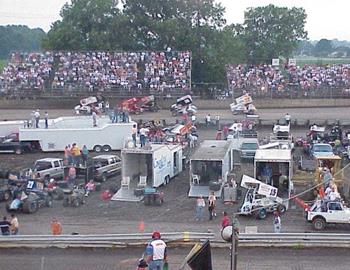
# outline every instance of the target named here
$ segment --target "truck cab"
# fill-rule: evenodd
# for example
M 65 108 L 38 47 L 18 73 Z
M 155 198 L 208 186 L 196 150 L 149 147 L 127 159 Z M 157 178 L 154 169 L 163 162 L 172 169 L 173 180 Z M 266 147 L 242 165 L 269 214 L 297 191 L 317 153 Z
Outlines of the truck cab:
M 306 218 L 308 222 L 312 222 L 313 226 L 315 230 L 323 230 L 327 224 L 332 224 L 330 223 L 337 224 L 339 223 L 344 224 L 350 224 L 350 209 L 345 206 L 341 201 L 327 201 L 329 202 L 316 201 L 312 206 L 307 212 Z
M 49 180 L 51 178 L 59 179 L 64 177 L 64 169 L 63 160 L 59 158 L 43 158 L 45 159 L 40 159 L 35 162 L 33 171 L 37 177 L 41 178 L 45 180 Z
M 104 182 L 108 179 L 107 178 L 121 171 L 121 160 L 119 156 L 115 155 L 98 155 L 100 156 L 93 157 L 94 178 L 95 180 Z

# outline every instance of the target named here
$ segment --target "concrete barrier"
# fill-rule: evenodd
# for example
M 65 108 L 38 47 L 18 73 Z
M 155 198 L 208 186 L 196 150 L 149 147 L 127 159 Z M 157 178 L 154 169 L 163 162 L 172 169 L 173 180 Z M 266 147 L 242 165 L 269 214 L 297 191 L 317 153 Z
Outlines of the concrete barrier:
M 292 108 L 300 108 L 323 107 L 350 107 L 350 99 L 257 99 L 253 102 L 258 109 Z M 47 109 L 73 109 L 74 106 L 78 104 L 81 97 L 42 97 L 42 98 L 19 100 L 8 100 L 4 99 L 0 100 L 0 109 L 11 109 L 15 108 L 28 109 L 36 108 Z M 212 100 L 194 99 L 195 104 L 200 110 L 211 109 L 216 109 L 229 110 L 229 105 L 233 100 Z M 175 102 L 175 98 L 171 99 L 158 99 L 157 104 L 163 109 L 169 109 L 171 105 Z M 121 99 L 112 97 L 107 99 L 110 101 L 111 107 L 121 101 Z

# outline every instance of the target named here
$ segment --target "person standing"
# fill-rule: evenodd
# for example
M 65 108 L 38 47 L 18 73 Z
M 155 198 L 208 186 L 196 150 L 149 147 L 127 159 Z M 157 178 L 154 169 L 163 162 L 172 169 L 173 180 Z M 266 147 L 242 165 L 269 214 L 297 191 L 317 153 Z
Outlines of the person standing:
M 205 206 L 205 201 L 202 196 L 201 194 L 197 199 L 196 202 L 196 221 L 201 221 L 203 219 L 203 215 Z
M 287 125 L 289 125 L 291 120 L 291 116 L 288 114 L 290 113 L 286 113 L 285 118 L 284 116 Z
M 37 109 L 34 114 L 35 120 L 35 128 L 39 128 L 40 115 L 40 111 L 41 110 Z
M 48 129 L 48 124 L 49 116 L 47 110 L 45 113 L 45 129 Z
M 139 133 L 140 131 L 140 139 L 141 147 L 144 147 L 146 143 L 147 137 L 147 135 L 148 129 L 143 126 L 140 130 Z
M 53 218 L 51 224 L 51 229 L 52 235 L 61 235 L 62 231 L 62 227 L 61 223 L 56 219 L 58 218 Z
M 280 233 L 281 231 L 281 219 L 278 211 L 275 211 L 274 214 L 274 232 L 276 233 Z
M 95 111 L 92 112 L 93 127 L 97 127 L 97 115 Z
M 11 214 L 11 225 L 10 230 L 11 228 L 11 235 L 17 235 L 19 231 L 19 225 L 18 218 L 14 215 L 16 214 Z
M 149 270 L 163 270 L 164 264 L 166 262 L 167 256 L 167 248 L 166 244 L 162 239 L 161 241 L 161 236 L 160 232 L 156 231 L 152 233 L 152 240 L 147 246 L 145 252 L 145 259 L 148 264 Z
M 10 229 L 11 223 L 8 221 L 6 216 L 4 216 L 2 221 L 0 221 L 0 227 L 2 235 L 5 236 L 10 235 Z
M 206 123 L 207 128 L 211 123 L 211 118 L 210 114 L 207 114 L 205 119 Z
M 135 149 L 136 147 L 137 133 L 137 127 L 135 123 L 132 128 L 132 138 Z
M 221 221 L 221 228 L 223 229 L 228 226 L 230 225 L 230 217 L 229 219 L 228 215 L 226 211 L 223 212 L 223 217 Z
M 214 216 L 216 216 L 215 208 L 216 200 L 215 193 L 213 192 L 212 191 L 208 198 L 208 206 L 209 216 L 209 220 L 212 220 Z
M 225 125 L 223 129 L 224 140 L 226 140 L 228 136 L 229 132 L 229 129 L 227 125 Z
M 87 166 L 86 165 L 88 158 L 89 152 L 86 145 L 83 145 L 83 147 L 81 151 L 83 163 L 83 165 Z
M 80 165 L 80 161 L 81 151 L 79 147 L 78 147 L 76 143 L 73 143 L 72 145 L 71 152 L 73 159 L 73 164 L 74 166 L 78 166 Z
M 76 171 L 75 167 L 71 165 L 68 171 L 68 184 L 70 185 L 74 185 L 75 183 L 76 175 Z

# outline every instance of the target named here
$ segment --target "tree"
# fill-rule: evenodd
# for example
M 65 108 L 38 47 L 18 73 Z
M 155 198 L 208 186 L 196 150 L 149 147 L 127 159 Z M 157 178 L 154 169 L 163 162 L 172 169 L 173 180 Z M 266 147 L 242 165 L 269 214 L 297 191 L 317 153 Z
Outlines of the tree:
M 8 25 L 6 26 L 0 26 L 0 59 L 7 59 L 12 51 L 28 52 L 37 51 L 41 51 L 41 43 L 46 34 L 41 28 L 31 29 L 26 26 L 18 25 Z
M 331 53 L 333 48 L 332 41 L 327 39 L 321 39 L 321 40 L 317 42 L 314 48 L 314 55 L 320 57 L 324 57 Z
M 304 8 L 295 8 L 277 7 L 272 5 L 262 7 L 250 8 L 245 12 L 245 19 L 243 25 L 239 26 L 238 30 L 241 34 L 245 44 L 246 50 L 246 56 L 249 62 L 256 63 L 270 63 L 272 58 L 276 58 L 283 57 L 288 58 L 297 47 L 299 41 L 307 37 L 307 33 L 304 28 L 307 17 Z
M 72 49 L 76 50 L 103 49 L 113 49 L 115 45 L 110 43 L 110 28 L 113 19 L 119 12 L 117 7 L 119 1 L 115 0 L 72 0 L 71 4 L 66 3 L 63 7 L 60 13 L 62 20 L 56 21 L 52 26 L 44 43 L 46 48 L 61 50 L 67 50 Z

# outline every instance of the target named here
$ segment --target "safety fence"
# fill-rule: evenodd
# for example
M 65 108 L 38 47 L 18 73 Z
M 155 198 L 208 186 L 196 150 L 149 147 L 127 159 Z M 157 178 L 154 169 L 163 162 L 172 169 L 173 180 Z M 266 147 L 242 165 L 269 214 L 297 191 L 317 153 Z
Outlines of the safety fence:
M 29 235 L 0 237 L 0 248 L 12 248 L 59 247 L 77 247 L 81 248 L 88 247 L 135 247 L 145 245 L 151 238 L 151 234 L 145 233 L 141 234 L 117 234 L 95 235 L 63 235 L 59 236 L 43 235 Z M 350 248 L 350 234 L 322 233 L 263 233 L 249 234 L 243 233 L 239 235 L 239 246 L 244 247 L 335 247 Z M 228 247 L 230 244 L 223 241 L 219 236 L 212 233 L 188 232 L 173 232 L 169 233 L 162 233 L 162 239 L 170 245 L 191 245 L 196 242 L 200 242 L 209 239 L 212 243 L 212 247 Z
M 62 235 L 58 236 L 46 235 L 20 235 L 16 236 L 0 237 L 0 248 L 4 248 L 47 247 L 120 247 L 144 245 L 145 243 L 149 242 L 151 238 L 151 234 L 147 233 L 141 234 L 114 234 L 92 235 Z M 175 242 L 182 243 L 191 242 L 189 243 L 199 242 L 206 239 L 213 240 L 215 236 L 214 233 L 186 232 L 172 232 L 168 233 L 162 233 L 162 239 L 169 243 Z

